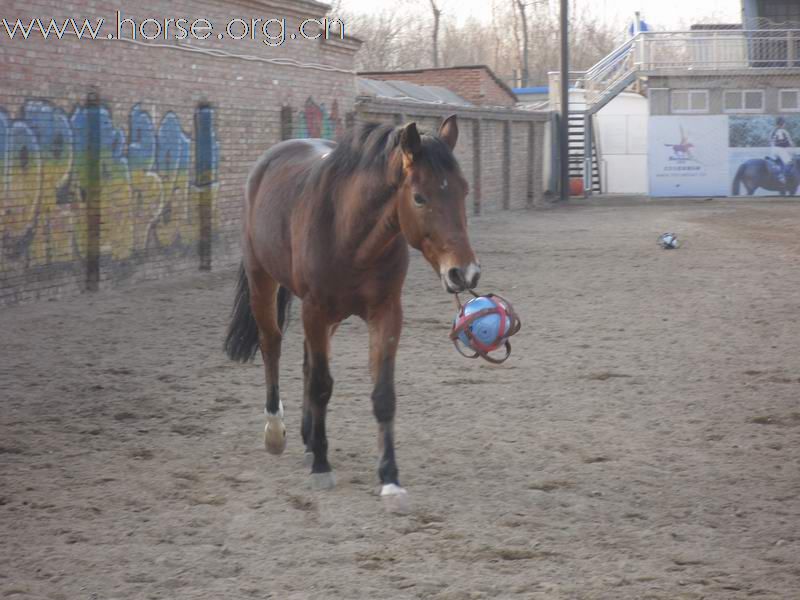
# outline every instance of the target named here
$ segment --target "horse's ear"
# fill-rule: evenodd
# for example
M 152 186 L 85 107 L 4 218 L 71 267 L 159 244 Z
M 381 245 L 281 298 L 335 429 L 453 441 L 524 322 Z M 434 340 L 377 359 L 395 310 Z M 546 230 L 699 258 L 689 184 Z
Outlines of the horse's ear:
M 415 122 L 412 122 L 401 129 L 400 140 L 400 146 L 404 155 L 411 161 L 421 153 L 422 147 L 421 139 Z
M 454 150 L 457 142 L 458 136 L 457 115 L 454 114 L 444 119 L 439 129 L 438 136 L 449 146 L 451 150 Z

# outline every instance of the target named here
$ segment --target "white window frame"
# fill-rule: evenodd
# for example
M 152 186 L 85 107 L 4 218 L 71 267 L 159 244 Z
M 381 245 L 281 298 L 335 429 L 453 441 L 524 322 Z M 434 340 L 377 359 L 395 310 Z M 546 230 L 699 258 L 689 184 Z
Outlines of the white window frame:
M 779 89 L 778 92 L 779 110 L 782 112 L 800 112 L 800 88 L 786 88 L 784 89 Z M 783 92 L 794 92 L 797 97 L 797 106 L 794 108 L 787 108 L 783 106 L 782 95 Z
M 670 93 L 670 112 L 674 114 L 705 114 L 709 113 L 709 91 L 706 89 L 673 89 Z M 687 102 L 688 108 L 684 109 L 678 109 L 674 108 L 674 93 L 687 93 Z M 705 109 L 691 109 L 691 98 L 692 94 L 702 94 L 705 98 Z
M 764 113 L 765 109 L 765 93 L 763 89 L 725 89 L 723 92 L 723 113 Z M 756 109 L 754 108 L 745 108 L 745 95 L 748 93 L 759 93 L 761 97 L 761 107 Z M 742 108 L 728 108 L 726 105 L 726 95 L 735 93 L 740 95 Z

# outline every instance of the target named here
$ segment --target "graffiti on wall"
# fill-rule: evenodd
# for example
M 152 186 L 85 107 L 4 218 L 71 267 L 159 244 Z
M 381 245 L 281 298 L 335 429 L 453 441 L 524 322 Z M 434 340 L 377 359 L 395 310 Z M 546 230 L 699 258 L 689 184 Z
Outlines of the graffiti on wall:
M 307 97 L 304 106 L 295 114 L 292 138 L 316 138 L 335 139 L 344 132 L 344 123 L 339 111 L 338 101 L 334 100 L 329 110 L 324 103 L 317 104 L 311 97 Z
M 91 139 L 99 146 L 99 174 L 100 252 L 104 260 L 116 263 L 147 256 L 152 252 L 190 252 L 196 248 L 200 233 L 198 207 L 216 192 L 219 154 L 212 107 L 199 107 L 195 113 L 195 140 L 186 132 L 175 112 L 166 112 L 157 123 L 150 112 L 137 103 L 129 110 L 127 128 L 115 125 L 111 112 L 106 106 L 76 105 L 70 114 L 49 101 L 29 100 L 20 109 L 16 119 L 0 107 L 0 273 L 85 259 L 88 240 L 87 196 Z M 97 130 L 93 139 L 89 129 L 92 122 Z

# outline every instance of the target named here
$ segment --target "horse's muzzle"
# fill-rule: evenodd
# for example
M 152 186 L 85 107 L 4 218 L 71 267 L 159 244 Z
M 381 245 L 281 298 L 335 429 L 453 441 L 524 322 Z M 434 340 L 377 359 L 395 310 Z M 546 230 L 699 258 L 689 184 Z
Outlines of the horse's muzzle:
M 441 273 L 441 277 L 443 285 L 446 291 L 450 293 L 457 293 L 462 292 L 467 289 L 473 289 L 476 287 L 480 277 L 480 266 L 476 263 L 472 262 L 464 269 L 457 267 L 453 267 Z

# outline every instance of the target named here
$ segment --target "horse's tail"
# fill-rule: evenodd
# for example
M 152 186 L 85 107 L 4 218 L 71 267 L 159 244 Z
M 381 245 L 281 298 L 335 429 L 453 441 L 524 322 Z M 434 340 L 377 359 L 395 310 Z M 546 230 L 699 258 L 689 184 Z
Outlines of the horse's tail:
M 741 181 L 745 167 L 743 163 L 738 169 L 732 183 L 732 195 L 738 196 L 740 192 L 740 187 Z
M 292 293 L 286 288 L 282 286 L 279 286 L 277 294 L 277 319 L 280 330 L 285 333 L 288 328 L 290 320 L 290 309 L 293 297 Z
M 244 363 L 250 361 L 255 355 L 259 348 L 259 330 L 251 309 L 249 284 L 244 266 L 240 265 L 239 276 L 234 304 L 224 346 L 225 351 L 229 358 L 235 361 Z M 288 318 L 292 295 L 285 287 L 280 286 L 277 293 L 277 314 L 278 326 L 284 332 L 288 326 Z
M 251 309 L 249 284 L 243 264 L 239 268 L 239 276 L 233 309 L 224 347 L 229 358 L 238 362 L 247 362 L 253 358 L 259 346 L 259 338 L 258 327 Z

